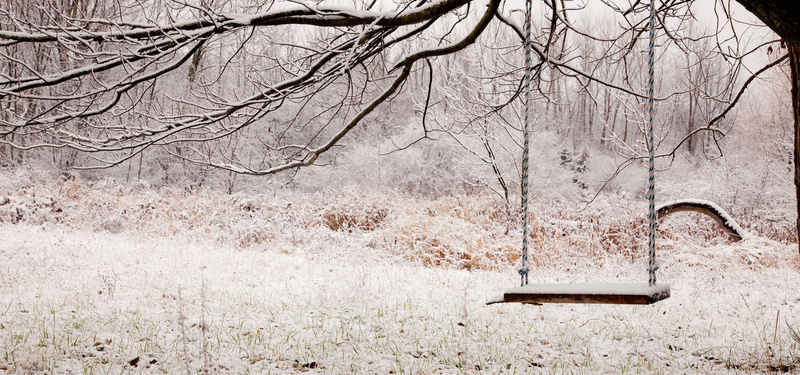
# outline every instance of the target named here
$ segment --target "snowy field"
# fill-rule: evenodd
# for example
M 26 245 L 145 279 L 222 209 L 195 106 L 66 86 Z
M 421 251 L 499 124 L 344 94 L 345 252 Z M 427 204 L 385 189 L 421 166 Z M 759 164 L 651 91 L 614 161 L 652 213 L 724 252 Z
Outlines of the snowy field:
M 323 193 L 273 192 L 231 195 L 203 190 L 197 191 L 72 180 L 57 183 L 37 182 L 36 176 L 0 176 L 0 370 L 13 374 L 200 373 L 263 374 L 308 373 L 375 374 L 498 373 L 751 373 L 800 371 L 800 345 L 792 339 L 791 329 L 800 330 L 800 272 L 796 244 L 763 236 L 785 238 L 784 219 L 740 221 L 753 236 L 736 244 L 705 218 L 681 213 L 662 222 L 659 281 L 672 284 L 672 297 L 653 306 L 515 305 L 484 305 L 519 280 L 514 268 L 519 260 L 517 219 L 495 197 L 461 196 L 426 199 L 387 193 Z M 588 210 L 576 211 L 568 203 L 540 202 L 533 207 L 533 282 L 645 282 L 645 225 L 639 200 L 598 200 Z
M 209 233 L 209 225 L 189 228 L 170 222 L 174 235 L 163 235 L 167 221 L 153 221 L 153 227 L 121 230 L 113 226 L 92 228 L 66 215 L 87 200 L 101 208 L 101 198 L 77 195 L 68 199 L 63 191 L 53 197 L 13 196 L 4 206 L 29 207 L 29 212 L 13 211 L 30 219 L 0 223 L 0 369 L 10 373 L 305 373 L 424 374 L 447 373 L 747 373 L 800 371 L 800 347 L 791 337 L 789 327 L 800 328 L 800 291 L 796 247 L 755 236 L 740 243 L 725 242 L 697 247 L 684 238 L 662 240 L 660 281 L 672 284 L 672 298 L 651 306 L 515 305 L 483 305 L 488 300 L 519 281 L 511 262 L 501 262 L 499 267 L 437 266 L 387 252 L 369 230 L 336 231 L 318 224 L 312 232 L 280 233 L 261 242 L 243 244 L 241 239 L 253 237 L 247 232 L 234 242 Z M 621 253 L 601 256 L 550 255 L 550 260 L 533 271 L 533 281 L 645 282 L 644 260 Z M 34 210 L 37 200 L 58 212 L 54 221 Z M 117 208 L 125 212 L 124 196 L 117 195 Z M 92 221 L 85 208 L 81 217 Z

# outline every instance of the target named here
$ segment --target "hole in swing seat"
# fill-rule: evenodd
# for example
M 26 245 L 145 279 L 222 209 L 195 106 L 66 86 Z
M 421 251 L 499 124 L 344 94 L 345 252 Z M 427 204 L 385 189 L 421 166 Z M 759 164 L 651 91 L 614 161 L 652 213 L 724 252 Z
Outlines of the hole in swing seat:
M 609 304 L 649 305 L 670 297 L 670 284 L 661 284 L 650 286 L 646 283 L 573 283 L 571 284 L 532 284 L 514 288 L 506 289 L 501 296 L 487 302 L 487 304 L 504 303 L 542 304 L 547 303 Z

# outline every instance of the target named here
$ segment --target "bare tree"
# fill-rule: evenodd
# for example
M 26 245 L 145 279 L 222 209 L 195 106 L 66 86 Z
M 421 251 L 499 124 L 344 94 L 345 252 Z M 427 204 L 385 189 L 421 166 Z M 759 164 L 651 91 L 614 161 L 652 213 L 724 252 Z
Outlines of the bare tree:
M 170 2 L 166 13 L 152 19 L 148 17 L 114 18 L 72 17 L 50 3 L 39 4 L 50 17 L 38 22 L 10 11 L 3 11 L 3 23 L 15 29 L 0 32 L 2 55 L 9 65 L 0 79 L 0 99 L 5 103 L 31 103 L 26 110 L 6 114 L 0 123 L 0 141 L 21 150 L 38 147 L 71 148 L 94 154 L 94 166 L 114 165 L 134 157 L 149 147 L 183 145 L 178 157 L 242 173 L 263 174 L 309 165 L 334 146 L 376 107 L 399 91 L 418 61 L 456 52 L 472 44 L 495 16 L 499 0 L 477 10 L 468 0 L 450 0 L 429 4 L 407 4 L 389 12 L 300 5 L 293 3 L 270 3 L 250 14 L 226 13 Z M 240 55 L 263 57 L 260 70 L 249 72 L 241 67 L 247 86 L 203 83 L 193 84 L 204 46 L 214 43 L 220 44 L 225 61 L 208 80 L 225 80 Z M 236 156 L 204 152 L 203 147 L 251 126 L 267 127 L 258 140 L 264 151 L 261 160 L 244 160 Z M 69 68 L 51 64 L 34 64 L 38 59 L 15 51 L 44 45 Z M 190 95 L 181 95 L 168 75 L 188 67 Z M 301 115 L 272 128 L 264 119 L 283 108 Z M 138 2 L 117 10 L 120 15 L 151 7 L 150 3 Z M 402 45 L 432 38 L 432 42 L 403 54 Z M 166 89 L 177 93 L 152 101 L 148 94 Z M 290 32 L 280 32 L 281 27 L 290 27 Z M 433 28 L 443 34 L 436 39 Z
M 466 0 L 401 3 L 396 9 L 372 10 L 376 3 L 350 8 L 271 1 L 254 7 L 230 7 L 220 10 L 202 3 L 196 6 L 178 2 L 121 1 L 99 16 L 92 12 L 101 1 L 79 9 L 41 0 L 32 7 L 41 13 L 35 18 L 22 10 L 32 8 L 21 1 L 0 12 L 5 29 L 0 32 L 0 54 L 6 62 L 0 77 L 0 102 L 25 108 L 4 112 L 0 122 L 0 143 L 21 150 L 44 147 L 73 149 L 92 154 L 82 168 L 115 165 L 139 155 L 142 151 L 155 145 L 183 159 L 241 173 L 266 174 L 313 164 L 382 103 L 398 94 L 415 69 L 423 68 L 419 62 L 457 53 L 475 44 L 494 19 L 513 33 L 503 33 L 505 46 L 519 45 L 512 34 L 521 35 L 521 22 L 514 22 L 515 9 L 500 10 L 501 0 L 481 4 Z M 559 77 L 574 77 L 581 87 L 592 81 L 634 96 L 640 91 L 634 83 L 621 84 L 602 80 L 596 72 L 587 70 L 591 63 L 572 63 L 566 36 L 572 28 L 565 7 L 544 2 L 541 9 L 549 26 L 538 33 L 533 47 L 541 66 L 538 74 L 545 86 L 559 87 Z M 232 155 L 218 142 L 248 127 L 258 128 L 256 153 Z M 630 25 L 612 41 L 635 37 L 643 25 L 642 5 L 620 13 Z M 563 114 L 565 92 L 549 89 L 541 92 Z M 218 63 L 198 77 L 204 59 L 213 58 L 211 50 L 216 50 Z M 510 104 L 517 93 L 506 91 L 504 100 L 491 105 L 489 112 Z M 517 66 L 497 74 L 519 80 Z M 666 15 L 675 4 L 664 4 L 662 11 Z M 270 119 L 288 119 L 279 124 L 270 123 Z M 175 75 L 189 77 L 183 84 Z M 46 57 L 36 49 L 46 49 Z

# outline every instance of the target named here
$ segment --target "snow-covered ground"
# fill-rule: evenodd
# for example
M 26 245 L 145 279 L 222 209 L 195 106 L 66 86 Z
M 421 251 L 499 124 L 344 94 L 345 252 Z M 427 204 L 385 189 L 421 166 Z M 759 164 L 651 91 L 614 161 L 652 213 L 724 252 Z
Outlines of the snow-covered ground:
M 272 242 L 255 246 L 237 246 L 199 236 L 146 236 L 140 232 L 77 228 L 46 222 L 36 225 L 6 222 L 0 227 L 0 368 L 10 373 L 195 373 L 201 369 L 213 373 L 503 373 L 738 373 L 800 370 L 800 346 L 791 339 L 788 326 L 800 327 L 800 290 L 796 248 L 754 236 L 741 243 L 711 245 L 699 248 L 684 240 L 662 240 L 660 282 L 672 283 L 672 298 L 650 306 L 562 305 L 483 305 L 489 298 L 519 282 L 512 265 L 500 270 L 469 270 L 456 267 L 432 267 L 392 257 L 369 243 L 348 240 L 349 235 L 331 231 L 327 240 Z M 585 257 L 566 256 L 532 272 L 532 282 L 595 281 L 645 281 L 644 261 L 609 255 Z

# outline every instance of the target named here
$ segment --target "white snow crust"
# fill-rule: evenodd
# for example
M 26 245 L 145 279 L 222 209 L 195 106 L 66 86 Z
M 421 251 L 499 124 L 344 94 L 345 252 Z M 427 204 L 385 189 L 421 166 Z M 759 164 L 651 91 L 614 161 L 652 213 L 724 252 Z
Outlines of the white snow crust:
M 0 363 L 10 373 L 117 373 L 121 372 L 178 373 L 206 371 L 214 373 L 436 373 L 443 374 L 480 373 L 691 373 L 728 374 L 764 371 L 784 363 L 794 367 L 798 348 L 788 335 L 788 326 L 798 327 L 800 309 L 794 248 L 762 239 L 700 250 L 676 244 L 664 257 L 660 279 L 672 283 L 672 297 L 653 306 L 509 305 L 484 306 L 486 298 L 519 281 L 514 271 L 473 271 L 424 267 L 371 256 L 372 250 L 332 236 L 327 244 L 303 243 L 290 251 L 280 246 L 237 248 L 197 239 L 150 237 L 73 229 L 50 223 L 39 225 L 0 223 L 0 290 L 0 345 L 7 354 Z M 610 259 L 593 267 L 535 268 L 532 278 L 547 282 L 607 280 L 634 282 L 644 277 L 628 261 Z
M 333 195 L 228 195 L 134 186 L 124 187 L 111 182 L 85 186 L 71 180 L 53 189 L 19 176 L 4 179 L 0 178 L 0 229 L 0 370 L 13 374 L 124 373 L 338 374 L 589 373 L 688 373 L 725 374 L 798 371 L 798 347 L 789 330 L 800 328 L 800 290 L 796 247 L 753 235 L 745 241 L 710 240 L 699 245 L 695 237 L 663 235 L 659 242 L 659 285 L 671 285 L 671 297 L 651 306 L 485 304 L 487 299 L 517 285 L 518 234 L 502 222 L 503 208 L 478 197 L 446 197 L 432 202 L 401 196 Z M 530 283 L 575 284 L 608 290 L 606 283 L 643 283 L 647 277 L 644 251 L 633 246 L 642 241 L 643 221 L 631 223 L 625 202 L 613 201 L 582 217 L 560 209 L 559 215 L 542 215 L 532 242 Z

